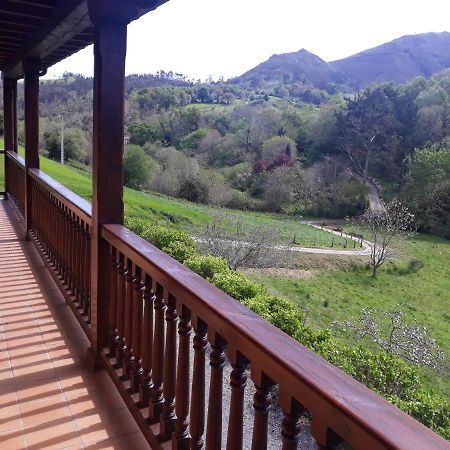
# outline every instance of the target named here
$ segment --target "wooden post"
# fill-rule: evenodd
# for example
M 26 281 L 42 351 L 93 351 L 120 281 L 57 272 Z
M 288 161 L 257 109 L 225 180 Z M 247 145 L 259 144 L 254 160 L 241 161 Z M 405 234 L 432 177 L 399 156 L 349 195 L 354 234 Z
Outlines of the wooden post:
M 14 93 L 16 92 L 17 79 L 3 78 L 4 120 L 4 149 L 7 151 L 14 151 L 15 133 L 15 128 L 14 124 L 15 118 L 15 102 L 16 98 Z M 4 156 L 4 181 L 5 199 L 8 191 L 8 172 L 6 168 L 6 153 Z
M 100 237 L 103 224 L 122 224 L 124 216 L 123 193 L 124 111 L 124 90 L 127 20 L 114 14 L 114 8 L 108 7 L 107 2 L 89 1 L 89 11 L 94 24 L 94 82 L 93 115 L 93 186 L 92 209 L 91 254 L 91 319 L 92 341 L 89 357 L 91 368 L 95 367 L 100 351 L 108 345 L 110 282 L 107 269 L 111 263 L 108 244 Z
M 15 130 L 14 123 L 14 113 L 15 107 L 14 102 L 15 98 L 14 93 L 17 83 L 17 79 L 4 78 L 3 83 L 4 112 L 4 149 L 8 151 L 14 151 Z
M 28 239 L 32 224 L 32 219 L 31 210 L 32 212 L 31 180 L 28 174 L 28 169 L 35 168 L 39 168 L 39 68 L 40 70 L 39 61 L 35 60 L 28 60 L 23 63 L 24 76 L 25 124 L 25 166 L 26 170 L 25 183 L 25 215 L 26 237 Z

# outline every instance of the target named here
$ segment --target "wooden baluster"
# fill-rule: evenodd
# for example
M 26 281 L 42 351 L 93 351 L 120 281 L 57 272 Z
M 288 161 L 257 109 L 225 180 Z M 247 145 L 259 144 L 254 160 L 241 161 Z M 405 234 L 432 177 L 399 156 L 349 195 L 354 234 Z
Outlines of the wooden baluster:
M 86 255 L 87 278 L 87 293 L 86 297 L 87 301 L 87 320 L 89 324 L 91 321 L 91 293 L 90 295 L 91 287 L 91 227 L 88 226 Z
M 280 406 L 283 411 L 284 417 L 282 423 L 282 429 L 281 433 L 282 437 L 282 450 L 297 450 L 299 434 L 300 434 L 300 417 L 303 410 L 301 406 L 296 400 L 292 398 L 290 394 L 280 388 L 279 401 Z
M 127 272 L 127 268 L 126 268 L 123 254 L 120 253 L 118 258 L 119 264 L 118 279 L 117 283 L 118 287 L 117 291 L 118 295 L 117 321 L 118 337 L 116 347 L 116 368 L 122 367 L 123 360 L 124 340 L 124 323 L 125 315 L 124 315 L 126 290 L 125 279 Z
M 116 352 L 116 348 L 118 336 L 117 324 L 118 294 L 118 288 L 117 277 L 120 266 L 119 262 L 117 258 L 117 250 L 112 246 L 110 246 L 111 255 L 110 282 L 110 307 L 109 311 L 110 315 L 109 320 L 110 331 L 109 348 L 109 357 L 114 358 L 117 356 Z
M 153 304 L 155 299 L 155 295 L 152 289 L 152 280 L 149 275 L 145 274 L 145 286 L 143 296 L 144 307 L 143 314 L 142 352 L 142 370 L 143 370 L 139 392 L 139 400 L 140 406 L 148 405 L 151 390 L 153 386 L 152 382 L 151 373 L 153 342 Z
M 125 314 L 124 329 L 124 344 L 123 351 L 122 374 L 122 380 L 127 380 L 130 378 L 131 370 L 131 361 L 133 356 L 132 351 L 132 325 L 133 313 L 134 291 L 134 281 L 133 264 L 131 260 L 127 258 L 127 271 L 125 279 L 126 283 L 126 293 L 124 301 Z
M 89 240 L 89 234 L 88 227 L 84 223 L 82 236 L 83 240 L 83 287 L 83 307 L 82 311 L 84 316 L 87 316 L 89 308 L 88 299 L 90 294 L 88 282 L 89 276 L 90 245 Z M 121 268 L 118 260 L 118 266 L 117 271 Z M 119 290 L 117 290 L 117 297 L 119 294 Z
M 225 341 L 221 336 L 214 332 L 209 332 L 208 338 L 212 348 L 210 359 L 211 372 L 210 387 L 208 409 L 207 432 L 206 437 L 206 450 L 221 450 L 222 428 L 222 407 L 223 385 L 223 368 L 225 364 Z
M 77 295 L 78 307 L 81 308 L 83 300 L 83 285 L 82 281 L 83 267 L 83 222 L 80 217 L 77 222 L 77 265 Z
M 175 432 L 172 439 L 172 449 L 177 450 L 187 450 L 189 447 L 189 434 L 188 429 L 189 423 L 188 419 L 189 409 L 189 391 L 190 357 L 190 338 L 192 327 L 190 321 L 191 315 L 190 311 L 187 307 L 180 305 L 178 308 L 180 312 L 180 319 L 178 327 L 179 341 L 178 361 L 177 372 L 176 401 L 176 421 Z
M 203 438 L 205 422 L 205 355 L 207 344 L 206 334 L 207 330 L 206 324 L 198 318 L 193 318 L 193 325 L 195 333 L 193 340 L 194 355 L 191 404 L 190 415 L 190 433 L 191 437 L 189 447 L 192 450 L 199 450 L 203 448 Z
M 165 440 L 170 438 L 175 429 L 175 397 L 176 375 L 176 357 L 177 353 L 176 342 L 177 325 L 176 300 L 174 296 L 169 293 L 168 298 L 165 318 L 166 322 L 166 339 L 163 370 L 163 392 L 164 398 L 163 409 L 160 421 L 160 439 Z
M 134 273 L 134 290 L 135 288 L 134 296 L 133 313 L 132 336 L 132 351 L 130 389 L 131 392 L 135 393 L 139 391 L 142 373 L 143 374 L 141 356 L 142 333 L 143 311 L 143 296 L 145 284 L 142 280 L 142 269 L 136 266 Z
M 252 450 L 267 450 L 268 430 L 268 419 L 271 402 L 271 396 L 270 391 L 273 385 L 273 383 L 260 371 L 252 371 L 252 379 L 255 385 L 256 390 L 253 401 L 254 413 L 254 418 L 252 442 Z
M 231 395 L 229 421 L 227 439 L 227 450 L 242 450 L 243 444 L 243 431 L 244 409 L 244 392 L 246 384 L 247 376 L 245 372 L 249 362 L 245 357 L 236 350 L 229 350 L 228 355 L 232 367 L 232 371 L 230 377 Z
M 155 323 L 153 347 L 152 358 L 152 381 L 153 385 L 149 402 L 149 420 L 153 422 L 159 421 L 162 410 L 163 402 L 163 389 L 162 385 L 163 381 L 164 342 L 165 331 L 164 326 L 164 320 L 165 304 L 163 296 L 164 291 L 162 286 L 157 283 L 156 286 L 156 292 L 154 304 L 155 316 Z

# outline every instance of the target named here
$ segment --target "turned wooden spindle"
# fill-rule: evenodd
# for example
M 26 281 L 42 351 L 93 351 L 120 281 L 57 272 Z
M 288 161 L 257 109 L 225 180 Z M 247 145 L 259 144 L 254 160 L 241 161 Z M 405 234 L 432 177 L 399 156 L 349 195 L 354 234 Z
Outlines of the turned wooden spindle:
M 164 399 L 163 394 L 163 389 L 162 385 L 163 381 L 164 343 L 165 330 L 164 327 L 164 322 L 165 302 L 163 297 L 164 293 L 163 287 L 157 283 L 156 285 L 154 306 L 155 324 L 152 357 L 152 381 L 153 385 L 149 402 L 149 419 L 151 422 L 155 422 L 159 421 Z
M 249 361 L 236 350 L 230 350 L 228 353 L 229 359 L 232 366 L 232 371 L 230 375 L 231 395 L 227 440 L 227 450 L 242 450 L 243 446 L 243 431 L 244 409 L 244 392 L 247 378 L 246 371 Z
M 117 321 L 118 295 L 118 272 L 120 268 L 120 264 L 117 258 L 117 250 L 112 246 L 110 247 L 111 255 L 110 280 L 110 298 L 109 321 L 109 357 L 115 358 L 117 355 L 116 351 L 118 338 Z
M 127 272 L 127 268 L 126 268 L 123 254 L 120 253 L 118 259 L 119 265 L 117 285 L 118 285 L 117 293 L 118 297 L 117 318 L 117 332 L 116 357 L 116 362 L 115 367 L 117 368 L 122 367 L 123 360 L 124 342 L 124 315 L 126 288 L 125 279 Z
M 141 353 L 142 333 L 143 311 L 143 295 L 145 286 L 142 277 L 142 272 L 140 268 L 136 266 L 134 272 L 134 293 L 133 310 L 132 333 L 132 349 L 131 372 L 131 376 L 130 391 L 134 393 L 138 392 L 143 371 L 142 368 Z
M 177 370 L 176 401 L 176 419 L 175 432 L 172 438 L 172 446 L 173 450 L 187 450 L 189 447 L 189 434 L 188 430 L 189 424 L 188 418 L 189 410 L 189 389 L 190 355 L 190 337 L 192 328 L 190 320 L 191 316 L 190 310 L 182 305 L 178 327 L 179 341 L 178 361 Z
M 125 292 L 126 292 L 124 304 L 125 311 L 124 332 L 123 363 L 122 361 L 122 380 L 126 380 L 130 379 L 132 358 L 133 358 L 132 347 L 133 304 L 134 302 L 134 281 L 135 275 L 133 271 L 134 268 L 131 260 L 127 258 L 127 271 L 125 279 L 126 287 Z
M 86 226 L 83 235 L 83 241 L 84 265 L 83 278 L 84 282 L 83 291 L 83 316 L 89 316 L 90 308 L 89 302 L 90 296 L 90 234 L 88 226 Z
M 254 419 L 252 441 L 252 450 L 267 450 L 268 432 L 268 420 L 271 403 L 271 396 L 270 391 L 273 385 L 273 383 L 261 372 L 254 371 L 252 374 L 252 379 L 255 385 L 256 391 L 253 398 L 254 415 Z
M 299 435 L 301 430 L 300 423 L 300 417 L 304 409 L 302 407 L 288 392 L 280 389 L 279 401 L 283 414 L 282 428 L 281 432 L 282 438 L 282 450 L 297 450 Z
M 160 437 L 165 440 L 170 438 L 175 429 L 175 399 L 176 377 L 176 360 L 177 352 L 176 343 L 177 323 L 176 300 L 174 296 L 169 294 L 168 298 L 165 318 L 166 322 L 166 338 L 163 371 L 163 392 L 164 398 L 163 409 L 160 422 Z
M 152 384 L 151 370 L 153 345 L 153 306 L 155 298 L 155 294 L 152 288 L 152 281 L 149 275 L 145 274 L 145 279 L 143 297 L 143 317 L 142 348 L 142 372 L 141 381 L 139 389 L 139 402 L 140 406 L 148 405 Z
M 208 333 L 208 337 L 212 350 L 210 356 L 211 375 L 210 384 L 207 424 L 206 445 L 207 450 L 221 450 L 222 428 L 222 418 L 223 374 L 223 370 L 225 363 L 225 341 L 221 336 L 214 332 Z
M 199 450 L 203 448 L 204 443 L 203 438 L 205 423 L 205 368 L 206 360 L 205 355 L 208 341 L 206 337 L 207 327 L 204 322 L 197 318 L 193 318 L 192 322 L 195 333 L 193 339 L 194 357 L 191 400 L 190 417 L 190 433 L 191 437 L 189 447 L 192 450 Z

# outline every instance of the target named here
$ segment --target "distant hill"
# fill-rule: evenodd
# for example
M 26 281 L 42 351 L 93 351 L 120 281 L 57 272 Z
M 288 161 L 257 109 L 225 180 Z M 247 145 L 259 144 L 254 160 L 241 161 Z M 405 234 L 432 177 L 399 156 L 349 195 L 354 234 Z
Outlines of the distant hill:
M 331 62 L 327 62 L 304 49 L 297 52 L 273 55 L 266 61 L 231 81 L 237 83 L 244 83 L 257 86 L 263 83 L 299 83 L 305 86 L 328 90 L 329 86 L 334 86 L 339 90 L 349 90 L 360 89 L 372 83 L 394 82 L 400 84 L 419 76 L 428 77 L 437 72 L 450 67 L 450 32 L 429 33 L 405 36 L 392 41 L 343 59 Z
M 273 55 L 266 61 L 240 76 L 237 80 L 242 81 L 256 82 L 257 80 L 272 81 L 282 81 L 286 83 L 295 82 L 310 83 L 316 85 L 320 85 L 330 82 L 338 84 L 345 84 L 347 80 L 341 71 L 304 48 L 297 52 Z
M 400 84 L 419 76 L 429 77 L 435 73 L 450 67 L 450 32 L 429 33 L 405 36 L 374 48 L 364 51 L 352 56 L 329 63 L 332 67 L 343 73 L 349 80 L 350 84 L 358 88 L 362 88 L 371 83 L 393 82 Z

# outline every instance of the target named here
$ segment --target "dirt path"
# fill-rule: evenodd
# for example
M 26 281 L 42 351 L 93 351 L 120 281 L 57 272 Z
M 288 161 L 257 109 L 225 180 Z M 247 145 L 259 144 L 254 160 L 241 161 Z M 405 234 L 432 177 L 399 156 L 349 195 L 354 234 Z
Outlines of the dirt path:
M 370 254 L 372 246 L 372 243 L 370 242 L 348 234 L 335 231 L 318 225 L 311 224 L 309 225 L 316 228 L 358 243 L 358 245 L 363 245 L 359 249 L 341 250 L 330 248 L 316 248 L 296 246 L 280 244 L 278 245 L 265 244 L 264 247 L 268 249 L 283 251 L 317 254 L 337 255 L 356 256 L 365 256 Z M 253 243 L 244 241 L 234 240 L 226 240 L 224 239 L 219 242 L 228 243 L 232 246 L 250 246 L 254 245 Z M 206 240 L 199 237 L 193 236 L 193 241 L 205 244 Z

